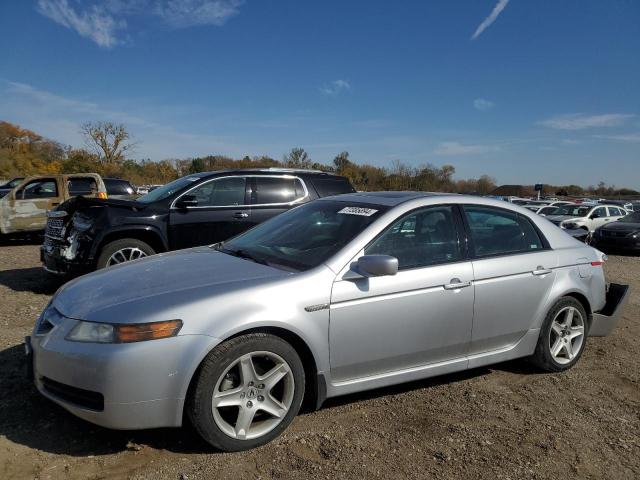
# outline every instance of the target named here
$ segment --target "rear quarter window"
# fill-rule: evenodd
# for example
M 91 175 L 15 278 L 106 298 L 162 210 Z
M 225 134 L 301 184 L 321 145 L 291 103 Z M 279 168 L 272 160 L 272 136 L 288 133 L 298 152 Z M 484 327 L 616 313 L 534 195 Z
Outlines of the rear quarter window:
M 310 180 L 320 197 L 330 196 L 351 193 L 356 191 L 347 179 L 343 177 L 327 177 L 325 178 L 313 178 Z

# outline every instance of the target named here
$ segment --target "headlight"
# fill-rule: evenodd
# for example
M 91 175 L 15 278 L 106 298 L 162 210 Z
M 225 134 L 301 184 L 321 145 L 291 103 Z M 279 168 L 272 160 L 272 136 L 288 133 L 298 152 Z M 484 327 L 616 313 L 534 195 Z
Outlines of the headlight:
M 72 218 L 74 230 L 83 231 L 87 231 L 92 227 L 93 223 L 92 219 L 76 214 Z
M 115 324 L 81 321 L 77 321 L 77 323 L 66 337 L 68 341 L 99 343 L 128 343 L 172 337 L 177 335 L 182 325 L 182 320 L 165 321 L 139 324 Z

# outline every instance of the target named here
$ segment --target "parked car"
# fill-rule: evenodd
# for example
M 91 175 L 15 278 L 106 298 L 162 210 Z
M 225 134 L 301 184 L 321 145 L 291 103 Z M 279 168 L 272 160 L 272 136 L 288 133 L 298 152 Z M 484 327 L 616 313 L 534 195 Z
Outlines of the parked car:
M 612 285 L 606 292 L 602 253 L 572 238 L 537 215 L 504 202 L 467 196 L 401 192 L 372 192 L 322 198 L 290 210 L 227 242 L 148 257 L 87 275 L 61 287 L 40 317 L 26 346 L 38 391 L 79 417 L 108 428 L 133 429 L 181 426 L 185 413 L 205 440 L 222 451 L 242 450 L 264 444 L 282 433 L 297 413 L 305 396 L 318 407 L 327 398 L 525 357 L 542 370 L 554 372 L 570 369 L 579 359 L 590 335 L 606 335 L 613 329 L 628 295 L 628 285 Z
M 550 201 L 548 202 L 539 202 L 522 205 L 523 207 L 536 213 L 544 216 L 555 210 L 558 206 L 571 204 L 574 202 L 566 201 Z
M 554 212 L 547 214 L 546 218 L 557 226 L 570 229 L 582 228 L 590 232 L 594 232 L 596 228 L 627 215 L 627 212 L 622 208 L 612 205 L 598 205 L 570 204 L 558 207 Z
M 27 177 L 12 190 L 0 200 L 0 234 L 9 234 L 19 232 L 39 232 L 44 230 L 47 223 L 47 212 L 74 196 L 81 195 L 88 197 L 106 198 L 106 188 L 100 176 L 94 173 L 87 174 L 45 175 Z
M 0 198 L 1 198 L 11 191 L 14 187 L 21 183 L 24 179 L 24 177 L 16 177 L 5 183 L 1 185 L 0 186 Z
M 353 188 L 346 178 L 317 171 L 282 169 L 245 169 L 202 173 L 186 176 L 160 187 L 134 201 L 114 200 L 97 202 L 86 199 L 78 199 L 60 206 L 52 215 L 41 251 L 41 258 L 45 269 L 50 272 L 65 274 L 83 273 L 162 252 L 218 242 L 234 236 L 258 224 L 295 206 L 323 196 L 354 192 Z
M 111 178 L 104 178 L 103 180 L 105 184 L 108 196 L 108 198 L 115 199 L 126 199 L 131 200 L 137 198 L 137 195 L 135 190 L 129 181 L 121 179 Z
M 626 210 L 629 212 L 633 212 L 633 204 L 631 201 L 619 200 L 607 200 L 599 202 L 603 204 L 608 204 L 624 208 Z
M 640 252 L 640 212 L 634 212 L 614 222 L 611 222 L 601 227 L 596 229 L 590 240 L 592 245 L 596 248 L 625 250 L 635 252 Z

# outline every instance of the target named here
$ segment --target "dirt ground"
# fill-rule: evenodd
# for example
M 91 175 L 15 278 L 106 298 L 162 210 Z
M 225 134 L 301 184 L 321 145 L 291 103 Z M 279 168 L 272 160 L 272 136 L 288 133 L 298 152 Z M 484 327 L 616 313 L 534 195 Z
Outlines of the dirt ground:
M 150 479 L 243 478 L 284 479 L 339 478 L 538 479 L 577 478 L 640 479 L 640 258 L 612 256 L 605 267 L 609 280 L 633 284 L 634 292 L 615 333 L 608 338 L 591 338 L 584 355 L 576 367 L 563 374 L 539 374 L 520 361 L 328 401 L 319 412 L 301 414 L 279 439 L 257 450 L 236 454 L 216 453 L 189 428 L 130 432 L 110 431 L 79 420 L 37 394 L 25 377 L 22 343 L 38 315 L 58 286 L 39 267 L 37 242 L 0 246 L 0 479 L 110 479 L 117 478 Z

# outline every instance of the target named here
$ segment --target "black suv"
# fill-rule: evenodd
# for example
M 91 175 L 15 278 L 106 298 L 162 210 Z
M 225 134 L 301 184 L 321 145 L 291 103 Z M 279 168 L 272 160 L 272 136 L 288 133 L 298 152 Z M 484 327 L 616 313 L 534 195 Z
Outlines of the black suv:
M 76 197 L 62 204 L 54 211 L 49 213 L 44 243 L 41 248 L 41 259 L 46 270 L 58 274 L 79 274 L 166 251 L 216 243 L 234 236 L 274 216 L 298 205 L 321 197 L 354 192 L 355 190 L 346 178 L 318 171 L 282 169 L 244 169 L 200 173 L 183 177 L 156 189 L 134 201 L 111 199 L 104 200 Z

